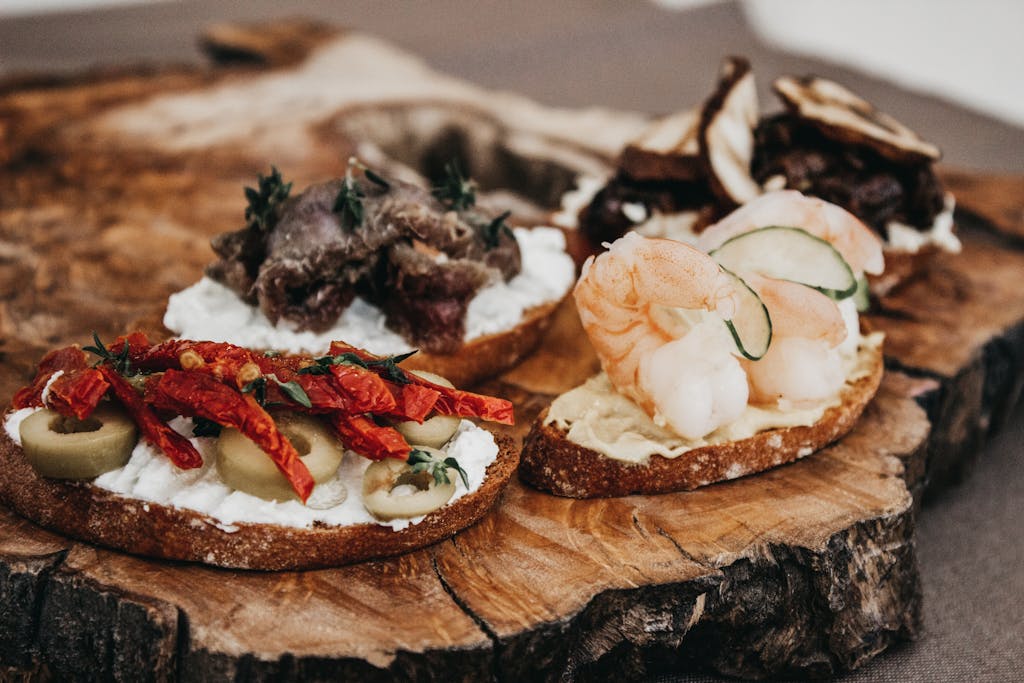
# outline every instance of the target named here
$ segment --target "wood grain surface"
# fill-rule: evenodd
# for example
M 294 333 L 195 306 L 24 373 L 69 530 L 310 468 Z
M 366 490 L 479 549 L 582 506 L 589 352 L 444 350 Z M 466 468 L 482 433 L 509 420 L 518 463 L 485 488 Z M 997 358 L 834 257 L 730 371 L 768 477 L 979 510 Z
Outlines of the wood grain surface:
M 970 233 L 963 258 L 940 261 L 927 277 L 885 301 L 879 322 L 893 338 L 889 362 L 907 373 L 891 373 L 855 431 L 838 445 L 790 466 L 690 493 L 575 502 L 512 485 L 499 506 L 479 524 L 451 541 L 390 561 L 305 573 L 257 574 L 146 560 L 67 541 L 0 510 L 0 598 L 13 607 L 0 615 L 0 662 L 58 678 L 95 675 L 165 679 L 221 678 L 505 679 L 634 677 L 661 669 L 708 669 L 737 676 L 826 675 L 857 667 L 896 641 L 919 632 L 919 584 L 912 537 L 914 499 L 943 456 L 954 462 L 997 423 L 1020 380 L 1022 295 L 997 274 L 1016 257 L 985 224 Z M 457 151 L 488 187 L 511 187 L 547 206 L 575 173 L 599 169 L 644 120 L 634 113 L 553 111 L 512 95 L 496 95 L 433 72 L 413 58 L 370 38 L 295 25 L 292 31 L 221 27 L 206 39 L 211 54 L 231 62 L 206 69 L 129 70 L 50 82 L 20 82 L 0 88 L 0 264 L 1 396 L 25 381 L 43 350 L 86 339 L 93 328 L 108 336 L 160 309 L 168 294 L 193 282 L 211 257 L 209 237 L 239 224 L 243 206 L 241 187 L 274 162 L 299 186 L 340 171 L 358 141 L 369 139 L 386 154 L 421 169 L 443 152 Z M 580 382 L 596 368 L 570 307 L 565 307 L 536 356 L 485 387 L 517 402 L 519 438 L 550 397 Z M 925 407 L 947 441 L 929 441 Z M 917 365 L 920 343 L 937 352 Z M 958 422 L 941 421 L 958 409 Z

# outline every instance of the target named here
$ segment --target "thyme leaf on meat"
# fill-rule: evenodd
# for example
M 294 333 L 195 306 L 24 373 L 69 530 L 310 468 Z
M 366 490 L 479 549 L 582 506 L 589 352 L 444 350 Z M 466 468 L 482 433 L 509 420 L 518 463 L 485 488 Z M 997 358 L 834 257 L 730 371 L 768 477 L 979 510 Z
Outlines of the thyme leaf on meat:
M 476 188 L 475 183 L 463 174 L 457 159 L 453 159 L 445 165 L 445 176 L 440 185 L 433 188 L 432 193 L 438 200 L 457 211 L 461 211 L 474 206 L 476 202 L 475 192 Z
M 93 336 L 94 346 L 84 346 L 82 350 L 94 354 L 100 357 L 100 361 L 96 364 L 110 363 L 118 374 L 127 376 L 131 374 L 131 368 L 129 356 L 130 349 L 128 340 L 125 339 L 123 347 L 118 353 L 112 353 L 107 346 L 102 343 L 96 331 L 93 331 Z
M 193 422 L 194 426 L 192 432 L 193 436 L 198 437 L 218 437 L 222 430 L 222 426 L 216 422 L 202 417 L 194 417 Z
M 449 457 L 442 459 L 435 458 L 428 452 L 418 449 L 413 449 L 408 457 L 407 461 L 414 473 L 427 472 L 432 476 L 437 485 L 450 484 L 451 480 L 448 470 L 453 469 L 457 472 L 467 489 L 469 489 L 468 475 L 454 457 Z
M 390 189 L 390 183 L 369 168 L 364 168 L 364 174 L 368 180 L 386 190 Z
M 271 166 L 271 174 L 267 176 L 258 175 L 258 188 L 245 187 L 245 194 L 248 204 L 245 210 L 245 217 L 248 225 L 252 226 L 263 232 L 267 232 L 272 228 L 277 218 L 277 209 L 288 197 L 293 183 L 284 183 L 281 175 L 276 167 Z
M 511 237 L 514 235 L 505 222 L 511 214 L 510 210 L 504 212 L 495 218 L 483 227 L 482 234 L 486 248 L 491 249 L 496 248 L 499 244 L 502 233 Z
M 348 215 L 353 226 L 358 226 L 363 222 L 364 212 L 362 199 L 365 195 L 354 179 L 346 177 L 343 181 L 333 206 L 332 211 L 339 214 L 343 223 Z

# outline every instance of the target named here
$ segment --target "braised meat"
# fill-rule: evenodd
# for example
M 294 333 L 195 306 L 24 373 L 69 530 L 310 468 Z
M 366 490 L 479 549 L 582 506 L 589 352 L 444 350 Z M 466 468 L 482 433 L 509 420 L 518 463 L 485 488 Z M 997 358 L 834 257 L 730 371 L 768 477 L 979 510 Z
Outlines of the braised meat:
M 869 146 L 844 143 L 828 138 L 813 124 L 793 114 L 783 113 L 762 120 L 755 133 L 755 154 L 752 167 L 755 179 L 762 184 L 774 176 L 785 176 L 787 187 L 821 198 L 845 208 L 881 234 L 886 235 L 886 225 L 891 221 L 924 228 L 931 225 L 944 206 L 944 192 L 930 161 L 911 163 L 897 163 L 884 157 Z
M 234 290 L 244 300 L 259 307 L 272 323 L 286 319 L 302 330 L 324 331 L 334 324 L 358 294 L 385 311 L 388 326 L 414 344 L 432 353 L 450 353 L 462 346 L 467 305 L 479 289 L 495 281 L 510 279 L 521 270 L 519 247 L 503 216 L 494 217 L 474 208 L 471 198 L 458 206 L 420 187 L 394 180 L 385 180 L 370 172 L 311 186 L 298 195 L 268 207 L 266 202 L 254 208 L 264 194 L 262 177 L 260 193 L 250 189 L 250 213 L 265 220 L 250 219 L 246 228 L 216 237 L 211 244 L 220 258 L 207 268 L 207 275 Z

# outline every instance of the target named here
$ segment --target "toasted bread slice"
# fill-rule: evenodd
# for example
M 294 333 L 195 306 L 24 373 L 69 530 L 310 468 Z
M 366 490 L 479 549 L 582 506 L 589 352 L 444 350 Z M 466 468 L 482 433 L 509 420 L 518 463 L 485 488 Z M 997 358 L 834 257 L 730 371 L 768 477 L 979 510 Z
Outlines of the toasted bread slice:
M 264 570 L 291 570 L 330 567 L 397 555 L 435 543 L 475 523 L 491 508 L 517 468 L 518 454 L 510 438 L 495 436 L 500 452 L 486 470 L 486 477 L 480 488 L 427 515 L 422 521 L 397 531 L 387 526 L 368 524 L 337 526 L 318 524 L 306 529 L 261 523 L 235 523 L 229 526 L 195 511 L 125 497 L 86 482 L 74 482 L 41 478 L 25 459 L 22 449 L 4 432 L 0 433 L 0 498 L 20 514 L 42 526 L 74 538 L 136 554 L 167 559 L 194 561 L 225 567 Z
M 671 459 L 652 453 L 645 462 L 638 464 L 614 459 L 568 440 L 566 431 L 553 424 L 545 424 L 548 408 L 541 413 L 525 440 L 521 456 L 520 477 L 530 485 L 557 495 L 575 498 L 613 497 L 635 494 L 653 494 L 695 489 L 708 484 L 765 470 L 801 458 L 830 444 L 849 432 L 878 389 L 884 368 L 881 348 L 871 348 L 861 353 L 870 353 L 870 371 L 843 387 L 838 405 L 828 408 L 817 422 L 809 426 L 765 430 L 745 439 L 699 447 Z

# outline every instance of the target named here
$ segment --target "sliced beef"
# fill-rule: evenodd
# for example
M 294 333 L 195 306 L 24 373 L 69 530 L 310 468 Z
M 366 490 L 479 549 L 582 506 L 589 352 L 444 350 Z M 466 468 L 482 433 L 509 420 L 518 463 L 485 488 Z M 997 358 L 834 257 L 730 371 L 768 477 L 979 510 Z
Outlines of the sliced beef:
M 756 130 L 753 175 L 762 184 L 774 176 L 785 176 L 787 186 L 844 207 L 884 236 L 888 222 L 896 221 L 926 230 L 944 206 L 943 190 L 930 162 L 897 163 L 882 156 L 870 147 L 854 145 L 829 139 L 814 125 L 788 112 L 763 119 Z
M 271 322 L 288 319 L 300 329 L 323 331 L 333 325 L 358 293 L 384 309 L 389 327 L 430 352 L 451 352 L 461 346 L 466 308 L 477 290 L 491 282 L 512 277 L 521 270 L 519 247 L 507 225 L 478 210 L 451 211 L 426 190 L 397 180 L 383 184 L 362 178 L 347 181 L 340 179 L 314 185 L 282 204 L 266 229 L 253 223 L 244 229 L 216 237 L 212 244 L 220 259 L 208 267 L 207 274 L 230 288 L 246 301 L 258 305 Z

